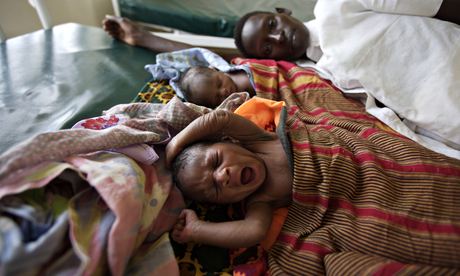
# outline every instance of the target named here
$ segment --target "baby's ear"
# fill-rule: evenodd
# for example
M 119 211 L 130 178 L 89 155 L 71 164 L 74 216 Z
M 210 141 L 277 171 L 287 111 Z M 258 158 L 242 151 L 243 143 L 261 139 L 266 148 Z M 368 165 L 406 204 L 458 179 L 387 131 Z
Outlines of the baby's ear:
M 221 109 L 228 110 L 232 112 L 233 112 L 242 104 L 246 101 L 250 99 L 250 97 L 249 93 L 245 92 L 237 92 L 229 95 L 216 109 Z

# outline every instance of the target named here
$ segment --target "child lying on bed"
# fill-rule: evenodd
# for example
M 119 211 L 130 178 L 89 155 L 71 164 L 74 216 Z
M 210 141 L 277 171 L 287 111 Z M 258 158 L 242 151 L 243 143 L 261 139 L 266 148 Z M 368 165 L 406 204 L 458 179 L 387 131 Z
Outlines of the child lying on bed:
M 248 92 L 252 97 L 255 93 L 255 87 L 252 76 L 252 70 L 249 64 L 232 65 L 217 54 L 209 50 L 202 48 L 191 48 L 189 49 L 171 52 L 161 53 L 156 56 L 156 64 L 148 64 L 144 68 L 151 73 L 154 80 L 169 80 L 169 83 L 178 97 L 185 101 L 210 108 L 214 108 L 218 106 L 231 94 L 237 92 Z
M 167 146 L 167 161 L 175 160 L 173 169 L 177 184 L 186 196 L 192 199 L 216 203 L 245 202 L 246 214 L 244 220 L 214 223 L 199 220 L 192 210 L 183 210 L 172 232 L 172 238 L 179 242 L 194 242 L 232 248 L 249 246 L 259 242 L 268 230 L 274 208 L 289 205 L 289 212 L 277 240 L 268 254 L 270 274 L 323 275 L 328 271 L 348 271 L 352 274 L 377 273 L 388 270 L 404 274 L 432 272 L 436 274 L 458 273 L 458 246 L 460 239 L 457 195 L 460 191 L 460 162 L 428 150 L 407 139 L 378 129 L 361 106 L 352 103 L 334 90 L 321 90 L 307 95 L 298 107 L 288 107 L 286 111 L 274 112 L 273 117 L 277 126 L 277 135 L 265 131 L 246 119 L 233 113 L 217 110 L 199 117 L 178 134 Z M 246 106 L 259 98 L 255 97 L 241 107 Z
M 214 108 L 218 106 L 231 94 L 237 92 L 248 92 L 252 97 L 255 94 L 254 87 L 247 72 L 243 70 L 230 71 L 226 73 L 215 68 L 202 66 L 194 66 L 185 71 L 179 81 L 179 86 L 186 101 L 199 105 Z
M 250 121 L 225 111 L 218 110 L 215 117 L 205 117 L 192 123 L 189 131 L 181 132 L 174 141 L 190 140 L 194 136 L 193 131 L 199 129 L 196 124 L 204 123 L 207 119 L 216 120 L 213 129 L 200 129 L 200 135 L 205 135 L 206 131 L 213 132 L 224 128 L 232 129 L 232 137 L 239 139 L 244 146 L 228 142 L 208 143 L 197 143 L 184 150 L 175 160 L 173 167 L 173 174 L 176 183 L 186 197 L 197 201 L 224 204 L 240 202 L 244 201 L 246 206 L 246 215 L 244 220 L 221 223 L 216 224 L 199 221 L 194 211 L 188 209 L 182 213 L 180 221 L 176 225 L 173 232 L 173 238 L 179 242 L 185 242 L 194 241 L 229 248 L 249 247 L 258 243 L 265 237 L 271 223 L 273 211 L 277 208 L 287 206 L 291 200 L 292 180 L 292 172 L 281 142 L 277 135 L 266 131 Z M 278 113 L 282 109 L 283 103 L 270 101 Z M 262 117 L 265 111 L 264 106 L 259 106 L 258 115 Z M 246 145 L 244 139 L 252 141 Z M 257 98 L 250 101 L 258 101 Z M 274 117 L 269 115 L 265 118 Z

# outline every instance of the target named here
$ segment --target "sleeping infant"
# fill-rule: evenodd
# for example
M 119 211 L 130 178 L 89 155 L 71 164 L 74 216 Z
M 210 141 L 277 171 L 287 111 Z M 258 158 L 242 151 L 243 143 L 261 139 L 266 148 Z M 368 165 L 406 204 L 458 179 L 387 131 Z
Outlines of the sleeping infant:
M 186 101 L 199 105 L 214 108 L 220 105 L 230 94 L 238 92 L 248 92 L 251 96 L 255 96 L 255 91 L 249 75 L 245 70 L 238 70 L 226 72 L 226 73 L 212 67 L 198 66 L 193 66 L 183 73 L 179 81 L 179 86 Z

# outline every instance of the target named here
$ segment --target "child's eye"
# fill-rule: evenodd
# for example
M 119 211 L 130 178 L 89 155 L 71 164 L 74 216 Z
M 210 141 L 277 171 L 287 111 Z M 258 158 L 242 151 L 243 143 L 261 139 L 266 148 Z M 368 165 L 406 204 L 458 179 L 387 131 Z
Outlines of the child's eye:
M 216 182 L 212 183 L 214 184 L 215 190 L 215 195 L 216 201 L 218 199 L 219 195 L 219 186 Z
M 272 30 L 276 27 L 277 23 L 275 19 L 273 18 L 268 21 L 269 30 Z
M 219 160 L 217 152 L 214 156 L 213 161 L 213 167 L 214 169 L 218 168 L 219 164 Z

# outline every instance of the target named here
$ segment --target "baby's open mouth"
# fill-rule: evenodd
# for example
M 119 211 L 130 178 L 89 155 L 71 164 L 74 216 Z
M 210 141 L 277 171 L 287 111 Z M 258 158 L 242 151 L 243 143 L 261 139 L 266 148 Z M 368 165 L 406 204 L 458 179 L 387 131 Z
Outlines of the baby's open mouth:
M 241 184 L 244 185 L 245 185 L 249 183 L 253 180 L 254 176 L 253 172 L 252 174 L 252 169 L 248 167 L 246 167 L 242 170 L 241 175 Z

